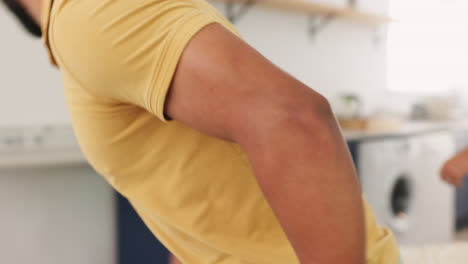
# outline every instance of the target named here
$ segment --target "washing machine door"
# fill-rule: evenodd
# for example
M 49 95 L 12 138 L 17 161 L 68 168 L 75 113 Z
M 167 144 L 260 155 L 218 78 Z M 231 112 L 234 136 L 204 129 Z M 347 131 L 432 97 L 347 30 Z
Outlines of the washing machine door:
M 402 234 L 408 231 L 413 223 L 411 222 L 414 211 L 415 187 L 415 182 L 411 175 L 411 173 L 405 170 L 404 170 L 393 173 L 390 177 L 390 180 L 387 185 L 386 192 L 387 201 L 385 215 L 385 220 L 395 233 Z
M 367 182 L 363 192 L 369 203 L 373 209 L 380 224 L 389 227 L 395 232 L 397 236 L 404 236 L 412 228 L 414 215 L 415 203 L 415 181 L 410 172 L 406 169 L 399 167 L 395 167 L 392 169 L 388 169 L 379 175 L 383 180 L 379 182 Z
M 364 195 L 371 206 L 377 219 L 381 224 L 389 227 L 396 233 L 404 233 L 408 231 L 411 225 L 411 217 L 414 206 L 414 198 L 415 182 L 409 168 L 409 162 L 408 141 L 400 139 L 388 139 L 386 140 L 363 142 L 359 148 L 360 158 L 359 163 L 361 184 Z

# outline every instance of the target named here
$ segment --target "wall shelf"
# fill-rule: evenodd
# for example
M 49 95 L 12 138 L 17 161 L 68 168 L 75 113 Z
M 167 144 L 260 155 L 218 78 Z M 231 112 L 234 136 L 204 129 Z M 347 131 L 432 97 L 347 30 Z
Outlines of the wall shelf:
M 372 14 L 355 8 L 347 7 L 336 7 L 329 5 L 314 2 L 310 0 L 237 0 L 217 0 L 215 1 L 233 4 L 235 3 L 240 4 L 244 4 L 248 3 L 250 5 L 254 3 L 262 6 L 269 7 L 296 12 L 312 16 L 324 16 L 347 19 L 348 20 L 361 23 L 378 26 L 387 24 L 393 21 L 391 18 L 384 15 Z

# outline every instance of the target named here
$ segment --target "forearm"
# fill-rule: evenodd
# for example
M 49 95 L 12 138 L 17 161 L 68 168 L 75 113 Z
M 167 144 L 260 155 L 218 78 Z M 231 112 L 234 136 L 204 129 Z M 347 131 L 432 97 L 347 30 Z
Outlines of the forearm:
M 462 171 L 464 171 L 465 174 L 468 174 L 468 148 L 466 149 L 457 155 L 456 160 L 459 164 Z
M 364 263 L 365 247 L 365 233 L 361 195 L 354 168 L 349 153 L 334 119 L 330 117 L 317 121 L 311 114 L 311 122 L 303 122 L 294 118 L 275 123 L 268 129 L 271 133 L 266 133 L 251 142 L 245 142 L 244 147 L 250 159 L 260 185 L 303 264 L 339 264 L 344 263 L 353 264 Z
M 463 184 L 462 183 L 463 177 L 468 174 L 468 149 L 466 149 L 445 163 L 443 167 L 441 172 L 443 179 L 449 183 L 459 187 Z

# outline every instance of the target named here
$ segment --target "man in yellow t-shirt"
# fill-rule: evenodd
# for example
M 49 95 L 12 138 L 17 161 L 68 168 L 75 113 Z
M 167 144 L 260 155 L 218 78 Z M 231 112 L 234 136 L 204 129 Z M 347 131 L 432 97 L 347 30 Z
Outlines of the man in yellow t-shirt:
M 268 61 L 243 41 L 232 25 L 204 0 L 3 0 L 32 33 L 42 37 L 49 51 L 52 63 L 62 72 L 66 98 L 77 138 L 89 162 L 113 187 L 127 198 L 153 233 L 184 264 L 239 264 L 243 263 L 268 264 L 397 264 L 399 255 L 394 239 L 390 232 L 377 224 L 370 210 L 362 200 L 356 174 L 348 151 L 327 100 Z

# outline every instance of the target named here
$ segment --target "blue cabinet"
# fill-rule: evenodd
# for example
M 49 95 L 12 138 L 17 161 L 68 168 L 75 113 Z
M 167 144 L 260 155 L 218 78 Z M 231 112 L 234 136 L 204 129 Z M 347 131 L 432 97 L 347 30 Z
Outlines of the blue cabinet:
M 464 179 L 463 186 L 457 190 L 456 201 L 456 208 L 457 214 L 456 219 L 456 225 L 457 231 L 468 227 L 468 177 Z M 460 151 L 468 146 L 468 136 L 465 130 L 462 132 L 456 133 L 456 137 L 458 151 Z
M 117 210 L 118 257 L 118 264 L 167 264 L 169 254 L 166 248 L 159 242 L 145 225 L 126 198 L 116 193 Z

